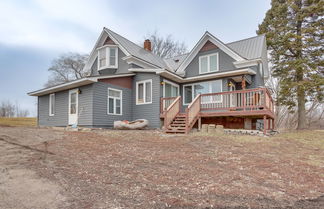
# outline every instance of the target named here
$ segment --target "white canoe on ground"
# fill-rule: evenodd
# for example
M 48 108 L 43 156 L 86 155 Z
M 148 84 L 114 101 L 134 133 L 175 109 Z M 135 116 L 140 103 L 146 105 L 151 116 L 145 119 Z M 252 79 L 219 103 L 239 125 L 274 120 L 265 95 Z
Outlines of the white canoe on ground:
M 148 120 L 144 119 L 138 119 L 134 121 L 125 121 L 127 120 L 121 121 L 114 121 L 114 127 L 115 129 L 126 130 L 130 130 L 143 129 L 147 127 L 148 125 Z

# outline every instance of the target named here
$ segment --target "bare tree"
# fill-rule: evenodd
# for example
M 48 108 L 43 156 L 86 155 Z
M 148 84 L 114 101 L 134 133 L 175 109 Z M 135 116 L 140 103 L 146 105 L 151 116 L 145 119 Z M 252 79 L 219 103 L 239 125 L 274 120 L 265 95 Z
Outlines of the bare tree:
M 87 76 L 91 73 L 87 71 L 84 71 L 84 66 L 88 58 L 88 55 L 81 54 L 75 53 L 69 53 L 61 55 L 56 59 L 54 59 L 51 66 L 48 70 L 51 74 L 46 84 L 44 85 L 47 87 L 53 86 L 58 84 L 68 82 L 72 80 L 79 79 Z
M 184 42 L 175 41 L 172 35 L 167 35 L 166 37 L 162 37 L 156 30 L 155 32 L 146 36 L 145 39 L 149 39 L 151 41 L 152 45 L 152 52 L 164 58 L 168 58 L 183 54 L 187 52 L 188 52 L 187 47 Z
M 16 108 L 15 105 L 8 100 L 6 101 L 2 101 L 0 105 L 0 117 L 13 117 L 15 116 L 15 112 Z
M 15 103 L 17 104 L 12 103 L 12 102 L 8 100 L 6 101 L 2 101 L 0 104 L 0 117 L 27 117 L 29 115 L 29 111 L 26 109 L 21 109 L 18 102 Z

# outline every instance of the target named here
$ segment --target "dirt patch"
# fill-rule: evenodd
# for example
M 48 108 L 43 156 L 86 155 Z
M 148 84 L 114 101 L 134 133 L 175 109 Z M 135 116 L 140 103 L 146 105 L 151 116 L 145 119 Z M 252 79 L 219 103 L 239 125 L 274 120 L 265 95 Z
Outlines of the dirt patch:
M 240 139 L 226 136 L 204 136 L 196 135 L 182 136 L 166 135 L 158 131 L 114 131 L 110 130 L 83 132 L 73 132 L 57 131 L 50 129 L 0 128 L 0 135 L 6 135 L 21 143 L 26 143 L 37 149 L 43 149 L 43 141 L 50 140 L 48 150 L 54 154 L 48 155 L 45 161 L 40 152 L 12 147 L 4 149 L 0 148 L 1 163 L 12 165 L 11 169 L 17 169 L 21 172 L 25 169 L 32 170 L 31 179 L 39 179 L 56 188 L 49 198 L 44 195 L 46 199 L 55 199 L 58 201 L 48 208 L 54 208 L 58 205 L 62 208 L 323 208 L 324 204 L 324 170 L 323 163 L 318 161 L 324 157 L 324 151 L 319 145 L 324 142 L 292 139 L 291 137 Z M 20 150 L 21 154 L 4 157 L 9 152 L 16 149 Z M 311 164 L 309 159 L 316 159 L 317 163 Z M 23 136 L 30 139 L 18 139 Z M 58 194 L 56 198 L 52 197 Z

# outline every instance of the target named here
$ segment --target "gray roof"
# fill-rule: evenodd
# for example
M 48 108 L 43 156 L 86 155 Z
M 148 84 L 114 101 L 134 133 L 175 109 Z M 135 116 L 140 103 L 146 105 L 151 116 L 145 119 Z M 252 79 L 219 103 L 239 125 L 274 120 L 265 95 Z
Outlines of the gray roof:
M 247 59 L 251 59 L 260 58 L 262 54 L 263 44 L 265 40 L 265 35 L 261 35 L 257 36 L 241 40 L 225 44 L 229 47 L 243 57 Z
M 138 58 L 157 66 L 163 68 L 168 68 L 168 67 L 164 61 L 160 56 L 156 55 L 153 53 L 146 50 L 134 43 L 120 35 L 106 28 L 105 28 L 131 55 Z
M 169 66 L 170 69 L 174 71 L 175 70 L 177 69 L 187 56 L 190 53 L 186 53 L 186 54 L 179 55 L 171 58 L 168 58 L 164 59 L 165 63 Z
M 180 65 L 188 55 L 189 53 L 169 58 L 164 59 L 157 55 L 144 49 L 138 45 L 134 43 L 120 35 L 106 28 L 105 28 L 131 55 L 138 58 L 157 66 L 168 70 L 175 71 Z M 262 54 L 263 46 L 265 39 L 265 34 L 241 40 L 225 44 L 230 48 L 236 52 L 241 56 L 247 59 L 252 59 L 261 58 Z

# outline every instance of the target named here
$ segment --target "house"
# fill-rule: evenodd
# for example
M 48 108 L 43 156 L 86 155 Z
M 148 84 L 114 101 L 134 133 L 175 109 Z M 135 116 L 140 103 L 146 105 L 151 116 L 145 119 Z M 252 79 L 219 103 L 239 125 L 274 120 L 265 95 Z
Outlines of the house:
M 38 96 L 38 126 L 66 126 L 75 124 L 87 127 L 112 127 L 115 120 L 122 120 L 149 119 L 149 128 L 159 128 L 164 127 L 165 132 L 176 133 L 187 133 L 194 127 L 200 128 L 201 124 L 206 123 L 222 124 L 225 128 L 254 129 L 260 128 L 265 130 L 274 128 L 274 110 L 273 101 L 268 89 L 264 88 L 264 80 L 269 76 L 265 36 L 263 35 L 225 44 L 207 31 L 190 52 L 173 58 L 164 59 L 152 53 L 150 40 L 145 40 L 143 47 L 137 45 L 120 35 L 104 27 L 96 43 L 85 66 L 86 70 L 91 70 L 91 75 L 85 78 L 28 93 L 31 96 Z

